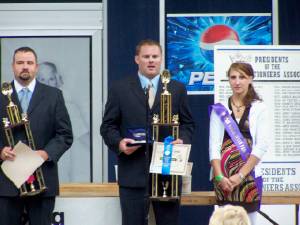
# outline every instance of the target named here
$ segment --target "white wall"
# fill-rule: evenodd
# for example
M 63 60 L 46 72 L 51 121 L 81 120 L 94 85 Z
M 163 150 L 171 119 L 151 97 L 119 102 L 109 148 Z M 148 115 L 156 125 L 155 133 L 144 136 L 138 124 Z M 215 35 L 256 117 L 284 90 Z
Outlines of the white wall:
M 64 212 L 64 224 L 67 225 L 121 225 L 121 213 L 119 199 L 118 197 L 106 197 L 84 198 L 68 198 L 58 197 L 56 200 L 55 212 Z

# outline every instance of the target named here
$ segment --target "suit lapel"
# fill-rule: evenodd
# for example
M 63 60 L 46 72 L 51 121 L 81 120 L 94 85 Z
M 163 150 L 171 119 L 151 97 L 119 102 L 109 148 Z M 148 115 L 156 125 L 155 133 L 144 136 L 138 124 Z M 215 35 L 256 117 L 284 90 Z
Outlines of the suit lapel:
M 33 110 L 41 101 L 44 97 L 44 94 L 43 89 L 40 83 L 37 80 L 36 85 L 34 91 L 32 94 L 32 96 L 28 107 L 27 114 L 29 115 Z
M 141 86 L 138 76 L 136 76 L 130 80 L 130 85 L 133 92 L 136 96 L 138 100 L 139 100 L 141 104 L 145 105 L 147 100 L 146 97 L 145 93 L 142 87 Z
M 161 79 L 159 79 L 157 92 L 156 93 L 154 102 L 151 110 L 153 111 L 156 107 L 159 107 L 160 103 L 160 97 L 163 89 L 163 85 L 162 84 Z

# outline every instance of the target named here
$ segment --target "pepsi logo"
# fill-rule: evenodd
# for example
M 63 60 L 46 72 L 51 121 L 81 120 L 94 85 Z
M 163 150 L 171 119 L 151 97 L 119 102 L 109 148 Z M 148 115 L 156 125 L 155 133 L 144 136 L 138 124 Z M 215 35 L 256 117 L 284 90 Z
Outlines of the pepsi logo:
M 217 45 L 239 45 L 240 43 L 239 37 L 236 31 L 234 30 L 230 27 L 226 25 L 214 25 L 205 30 L 200 38 L 199 45 L 202 54 L 205 59 L 212 63 L 213 63 L 214 53 L 214 46 Z

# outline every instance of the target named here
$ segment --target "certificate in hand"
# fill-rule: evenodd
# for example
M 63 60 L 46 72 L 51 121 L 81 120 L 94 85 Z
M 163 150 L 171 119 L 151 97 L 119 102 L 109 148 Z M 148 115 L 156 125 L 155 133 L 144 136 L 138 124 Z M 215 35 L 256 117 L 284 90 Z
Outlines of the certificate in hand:
M 2 163 L 1 168 L 6 176 L 14 183 L 17 188 L 20 188 L 23 183 L 27 180 L 29 176 L 33 174 L 36 169 L 40 166 L 41 166 L 44 161 L 42 157 L 41 157 L 34 151 L 29 147 L 23 143 L 22 142 L 18 142 L 14 147 L 14 149 L 16 153 L 16 157 L 14 161 L 9 161 L 7 160 Z
M 173 145 L 172 157 L 170 171 L 170 175 L 186 175 L 188 167 L 188 165 L 187 167 L 190 152 L 191 146 L 190 144 L 177 144 Z M 150 173 L 153 173 L 162 174 L 162 164 L 164 149 L 164 143 L 160 142 L 154 142 L 153 146 L 153 150 L 151 162 L 150 167 Z

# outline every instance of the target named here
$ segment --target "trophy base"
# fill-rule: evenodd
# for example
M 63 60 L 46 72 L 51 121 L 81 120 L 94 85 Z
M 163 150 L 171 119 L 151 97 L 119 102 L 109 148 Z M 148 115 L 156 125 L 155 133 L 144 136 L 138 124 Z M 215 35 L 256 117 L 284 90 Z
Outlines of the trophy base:
M 150 200 L 152 201 L 156 201 L 169 202 L 175 202 L 180 200 L 180 196 L 169 196 L 165 197 L 161 196 L 150 196 Z
M 48 189 L 45 187 L 37 190 L 24 192 L 20 192 L 20 197 L 25 197 L 34 196 L 42 193 L 46 191 Z

